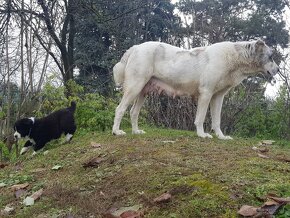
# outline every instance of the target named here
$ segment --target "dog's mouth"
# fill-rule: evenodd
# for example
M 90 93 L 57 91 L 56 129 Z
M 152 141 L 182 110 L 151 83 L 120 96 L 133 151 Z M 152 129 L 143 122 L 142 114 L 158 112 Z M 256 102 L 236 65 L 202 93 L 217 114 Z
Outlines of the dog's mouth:
M 265 74 L 263 74 L 264 79 L 268 82 L 272 84 L 272 85 L 276 83 L 276 79 L 275 81 L 274 76 L 270 71 L 267 70 Z
M 16 142 L 21 138 L 21 135 L 17 132 L 18 133 L 14 133 L 14 138 Z

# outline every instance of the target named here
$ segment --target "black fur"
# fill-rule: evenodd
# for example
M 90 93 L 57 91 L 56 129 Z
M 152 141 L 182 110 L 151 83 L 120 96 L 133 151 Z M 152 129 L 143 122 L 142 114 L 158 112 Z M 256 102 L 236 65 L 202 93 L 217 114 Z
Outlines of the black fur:
M 33 146 L 34 152 L 44 147 L 46 143 L 54 139 L 61 138 L 59 137 L 63 134 L 61 133 L 73 135 L 76 131 L 76 127 L 74 119 L 74 113 L 76 109 L 76 103 L 71 101 L 71 106 L 67 108 L 56 111 L 43 118 L 33 120 L 30 118 L 24 118 L 17 121 L 14 126 L 14 130 L 18 132 L 22 137 L 28 137 L 28 141 L 25 143 L 24 147 Z

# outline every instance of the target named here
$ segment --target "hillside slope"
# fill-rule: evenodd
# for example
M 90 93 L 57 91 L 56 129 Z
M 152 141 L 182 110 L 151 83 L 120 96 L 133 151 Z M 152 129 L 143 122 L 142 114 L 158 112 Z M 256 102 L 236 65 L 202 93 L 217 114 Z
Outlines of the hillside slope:
M 111 208 L 140 206 L 146 217 L 237 217 L 237 211 L 243 204 L 259 206 L 265 201 L 264 197 L 270 192 L 282 197 L 290 197 L 290 164 L 287 159 L 290 155 L 290 146 L 272 145 L 263 150 L 263 154 L 271 158 L 264 158 L 251 148 L 259 144 L 257 140 L 236 139 L 231 141 L 224 141 L 216 139 L 199 139 L 192 132 L 164 129 L 156 129 L 148 128 L 146 135 L 130 135 L 119 137 L 113 136 L 109 133 L 94 133 L 78 134 L 70 144 L 62 144 L 60 140 L 49 144 L 44 151 L 33 157 L 29 153 L 21 157 L 15 162 L 0 170 L 0 184 L 5 187 L 0 187 L 0 209 L 3 210 L 7 205 L 15 209 L 9 217 L 101 217 Z M 32 206 L 26 206 L 22 204 L 24 198 L 42 187 L 44 191 L 42 195 Z M 23 196 L 17 198 L 11 188 L 13 184 L 29 182 Z M 172 195 L 170 202 L 157 204 L 152 200 L 166 191 Z M 58 164 L 59 169 L 51 169 Z M 94 158 L 93 163 L 87 163 Z

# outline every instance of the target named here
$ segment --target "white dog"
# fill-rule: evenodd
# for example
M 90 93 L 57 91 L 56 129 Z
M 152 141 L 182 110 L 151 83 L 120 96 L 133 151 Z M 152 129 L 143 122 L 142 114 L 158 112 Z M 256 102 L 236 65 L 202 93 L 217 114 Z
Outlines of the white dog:
M 114 79 L 117 86 L 123 86 L 123 97 L 115 112 L 115 118 L 112 133 L 116 135 L 122 135 L 126 133 L 119 129 L 121 120 L 128 106 L 134 101 L 130 114 L 132 126 L 132 133 L 137 134 L 146 133 L 138 128 L 138 116 L 147 94 L 151 92 L 165 93 L 172 96 L 179 96 L 184 95 L 198 97 L 198 103 L 195 122 L 198 137 L 213 137 L 209 134 L 204 132 L 203 126 L 207 110 L 209 105 L 212 119 L 212 128 L 219 139 L 233 139 L 229 136 L 225 136 L 220 128 L 221 112 L 222 105 L 225 94 L 232 88 L 236 86 L 249 76 L 256 74 L 261 73 L 266 77 L 271 78 L 278 72 L 279 68 L 272 58 L 272 50 L 261 40 L 246 42 L 224 42 L 218 43 L 205 47 L 200 47 L 189 50 L 185 50 L 171 45 L 159 42 L 146 42 L 142 44 L 133 46 L 125 53 L 120 61 L 113 68 Z

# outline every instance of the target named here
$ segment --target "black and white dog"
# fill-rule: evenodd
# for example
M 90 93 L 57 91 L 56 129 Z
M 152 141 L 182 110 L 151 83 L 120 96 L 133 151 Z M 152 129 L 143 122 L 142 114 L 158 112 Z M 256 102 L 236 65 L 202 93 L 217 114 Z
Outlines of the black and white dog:
M 66 141 L 70 142 L 76 130 L 76 127 L 74 119 L 74 113 L 76 109 L 76 103 L 71 101 L 71 106 L 67 108 L 56 111 L 52 113 L 45 117 L 38 119 L 33 118 L 35 117 L 28 118 L 24 118 L 17 121 L 14 126 L 15 131 L 14 136 L 16 140 L 26 137 L 28 139 L 21 151 L 20 154 L 23 154 L 32 147 L 34 151 L 33 156 L 39 149 L 43 148 L 46 143 L 54 139 L 60 138 L 60 137 L 63 132 L 66 136 Z

